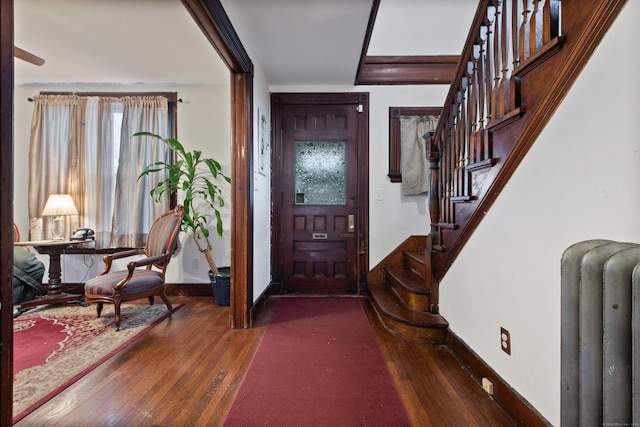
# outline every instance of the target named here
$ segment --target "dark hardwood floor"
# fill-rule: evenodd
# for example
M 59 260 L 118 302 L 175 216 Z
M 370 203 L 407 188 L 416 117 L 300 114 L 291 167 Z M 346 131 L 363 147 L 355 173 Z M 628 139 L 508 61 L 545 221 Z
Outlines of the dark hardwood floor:
M 248 367 L 273 309 L 275 297 L 267 301 L 266 309 L 257 316 L 255 328 L 245 330 L 229 330 L 229 309 L 217 306 L 211 297 L 173 297 L 172 302 L 186 305 L 142 337 L 19 422 L 17 426 L 217 426 L 221 424 Z M 514 424 L 483 390 L 469 376 L 448 350 L 400 340 L 384 331 L 369 312 L 378 341 L 414 426 L 510 426 Z

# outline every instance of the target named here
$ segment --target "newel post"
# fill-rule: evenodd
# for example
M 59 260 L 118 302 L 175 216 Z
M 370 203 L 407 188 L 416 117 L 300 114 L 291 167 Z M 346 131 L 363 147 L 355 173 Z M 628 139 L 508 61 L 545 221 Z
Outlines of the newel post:
M 435 137 L 435 133 L 432 131 L 422 136 L 424 137 L 426 142 L 426 148 L 427 156 L 430 166 L 429 206 L 430 220 L 430 236 L 433 244 L 438 244 L 437 238 L 438 234 L 438 223 L 440 214 L 439 210 L 440 200 L 440 194 L 439 190 L 440 186 L 439 178 L 440 160 L 440 152 L 437 145 Z
M 430 232 L 427 238 L 427 245 L 425 253 L 425 273 L 426 283 L 431 292 L 429 312 L 434 313 L 439 313 L 439 283 L 433 278 L 432 267 L 432 255 L 434 252 L 434 244 L 439 244 L 438 232 L 438 228 L 440 197 L 439 189 L 440 185 L 439 179 L 440 175 L 439 171 L 440 167 L 440 152 L 437 145 L 435 137 L 435 132 L 432 131 L 423 135 L 426 145 L 427 158 L 430 164 L 429 206 L 430 220 Z

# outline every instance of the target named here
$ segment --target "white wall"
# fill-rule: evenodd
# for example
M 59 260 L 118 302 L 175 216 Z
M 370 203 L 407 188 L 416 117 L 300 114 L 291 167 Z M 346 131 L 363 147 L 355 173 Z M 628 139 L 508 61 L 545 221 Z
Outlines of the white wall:
M 79 92 L 96 91 L 169 91 L 176 92 L 183 102 L 178 105 L 178 139 L 189 149 L 200 149 L 204 156 L 215 158 L 222 163 L 224 171 L 229 174 L 231 133 L 230 126 L 230 89 L 228 81 L 221 85 L 193 86 L 148 86 L 144 85 L 128 86 L 67 86 L 59 85 L 37 86 L 30 85 L 16 86 L 14 105 L 14 137 L 15 143 L 14 166 L 14 217 L 24 240 L 28 237 L 29 224 L 28 209 L 28 157 L 31 121 L 34 105 L 26 100 L 42 91 L 75 91 Z M 199 253 L 189 234 L 182 232 L 180 250 L 172 261 L 167 272 L 167 281 L 171 283 L 209 283 L 208 267 L 203 255 Z M 63 256 L 63 281 L 74 282 L 81 282 L 93 276 L 103 268 L 102 256 L 93 257 L 87 256 Z M 231 204 L 229 199 L 227 205 L 223 211 L 224 227 L 224 236 L 219 238 L 212 223 L 211 231 L 214 257 L 219 266 L 229 265 L 230 235 L 229 231 L 230 223 L 229 208 Z M 45 265 L 49 264 L 44 257 Z
M 254 205 L 253 256 L 253 301 L 257 301 L 271 283 L 271 166 L 270 162 L 271 150 L 271 125 L 270 98 L 267 84 L 258 64 L 254 64 L 254 148 Z M 259 158 L 261 130 L 260 123 L 261 116 L 264 116 L 267 124 L 264 139 L 265 147 L 264 170 L 259 170 Z
M 450 328 L 554 425 L 560 425 L 560 262 L 563 251 L 575 242 L 596 238 L 640 242 L 640 146 L 636 119 L 640 116 L 640 84 L 636 75 L 640 65 L 640 29 L 635 22 L 640 13 L 640 1 L 629 1 L 572 89 L 441 283 L 440 292 L 440 312 L 450 323 Z M 511 357 L 500 350 L 500 326 L 511 332 Z
M 403 196 L 401 190 L 401 183 L 392 183 L 388 177 L 389 147 L 389 107 L 441 107 L 445 100 L 449 87 L 445 85 L 428 85 L 426 86 L 380 86 L 358 87 L 358 90 L 365 89 L 370 92 L 371 107 L 370 130 L 370 177 L 370 215 L 369 219 L 370 233 L 369 261 L 371 269 L 410 235 L 425 235 L 429 233 L 430 223 L 427 194 Z M 376 195 L 382 193 L 382 200 L 377 200 Z
M 253 199 L 253 302 L 257 301 L 271 283 L 271 178 L 270 174 L 271 168 L 270 160 L 271 152 L 271 129 L 270 94 L 267 82 L 259 63 L 253 62 L 254 67 L 253 90 L 254 101 L 253 110 L 254 137 Z M 264 171 L 259 171 L 260 118 L 263 114 L 267 123 L 267 133 L 264 137 L 266 145 Z M 251 46 L 246 42 L 247 38 L 244 29 L 240 26 L 234 26 L 235 30 L 250 58 L 255 58 Z M 238 22 L 234 15 L 233 8 L 228 8 L 227 12 L 232 22 Z

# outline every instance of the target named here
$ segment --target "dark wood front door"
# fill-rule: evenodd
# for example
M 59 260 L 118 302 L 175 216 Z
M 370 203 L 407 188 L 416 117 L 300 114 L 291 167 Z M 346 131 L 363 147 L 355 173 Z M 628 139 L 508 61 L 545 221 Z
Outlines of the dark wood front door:
M 308 293 L 349 294 L 358 291 L 358 251 L 361 233 L 359 210 L 360 195 L 359 184 L 359 134 L 362 106 L 347 104 L 294 104 L 282 105 L 280 118 L 282 139 L 280 171 L 280 210 L 281 266 L 283 291 L 287 293 Z

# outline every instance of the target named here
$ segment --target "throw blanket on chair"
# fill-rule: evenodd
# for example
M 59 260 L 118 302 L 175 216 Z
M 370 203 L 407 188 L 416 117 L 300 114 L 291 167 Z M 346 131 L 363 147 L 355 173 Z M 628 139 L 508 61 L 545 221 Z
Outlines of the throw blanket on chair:
M 41 293 L 41 284 L 45 268 L 42 262 L 37 259 L 35 255 L 19 247 L 14 247 L 13 254 L 14 259 L 13 264 L 13 287 L 14 291 L 13 300 L 13 304 L 18 304 L 26 300 L 32 299 L 37 295 Z

